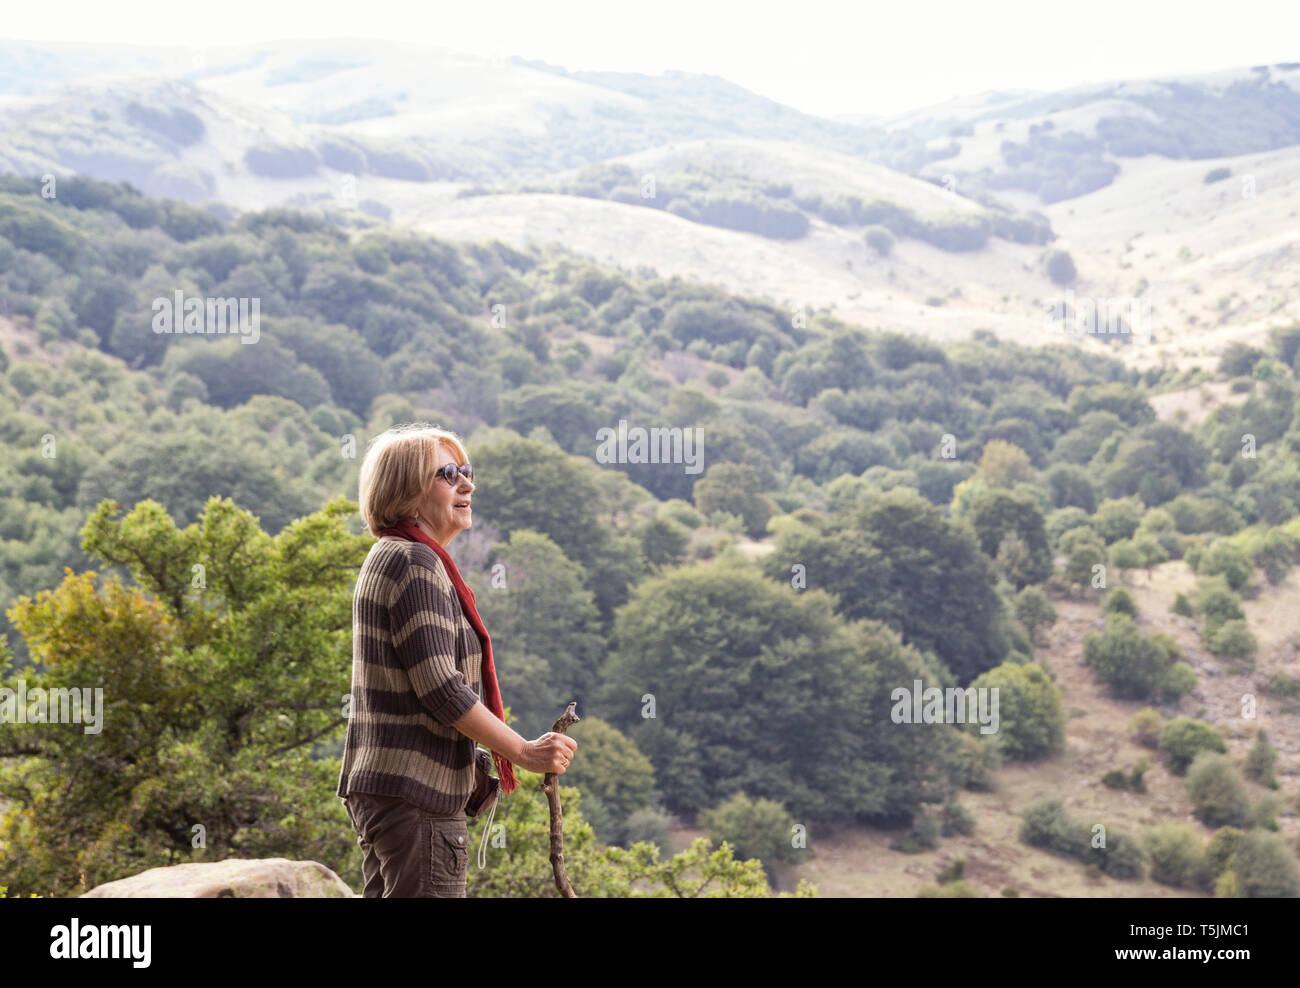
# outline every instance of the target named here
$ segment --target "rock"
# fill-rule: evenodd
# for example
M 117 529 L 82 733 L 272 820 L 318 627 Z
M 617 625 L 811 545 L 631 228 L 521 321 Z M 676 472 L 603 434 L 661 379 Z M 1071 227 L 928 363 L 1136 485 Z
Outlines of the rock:
M 332 871 L 317 862 L 273 858 L 269 859 L 231 859 L 208 863 L 200 862 L 153 868 L 133 876 L 102 884 L 85 893 L 82 897 L 135 898 L 191 898 L 225 897 L 244 898 L 304 897 L 319 898 L 355 897 L 355 893 Z

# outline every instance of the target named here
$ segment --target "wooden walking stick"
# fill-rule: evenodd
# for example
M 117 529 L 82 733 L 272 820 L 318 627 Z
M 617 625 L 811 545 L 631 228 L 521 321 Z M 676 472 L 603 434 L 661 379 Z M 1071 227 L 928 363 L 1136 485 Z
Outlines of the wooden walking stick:
M 560 802 L 558 778 L 557 773 L 549 772 L 544 775 L 542 787 L 547 796 L 550 814 L 550 857 L 557 889 L 563 898 L 578 898 L 565 873 L 563 857 L 562 811 Z M 569 726 L 579 721 L 580 717 L 576 713 L 576 701 L 570 701 L 561 717 L 555 721 L 552 729 L 553 733 L 565 734 Z

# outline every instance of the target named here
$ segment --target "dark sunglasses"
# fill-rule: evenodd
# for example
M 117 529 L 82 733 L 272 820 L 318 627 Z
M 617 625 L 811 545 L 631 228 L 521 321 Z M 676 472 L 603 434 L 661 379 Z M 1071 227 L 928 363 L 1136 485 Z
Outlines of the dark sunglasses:
M 459 476 L 462 475 L 472 482 L 474 478 L 474 471 L 471 463 L 465 463 L 458 466 L 452 463 L 448 462 L 436 471 L 435 476 L 440 477 L 453 486 L 457 485 Z

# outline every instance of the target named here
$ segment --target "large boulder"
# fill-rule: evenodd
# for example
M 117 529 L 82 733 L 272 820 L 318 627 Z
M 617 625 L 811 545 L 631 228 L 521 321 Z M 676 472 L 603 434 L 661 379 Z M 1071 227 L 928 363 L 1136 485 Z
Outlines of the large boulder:
M 355 897 L 355 893 L 331 870 L 314 861 L 294 861 L 282 858 L 266 859 L 231 859 L 208 863 L 189 863 L 151 869 L 130 877 L 102 884 L 85 893 L 82 897 L 150 898 L 197 897 L 269 898 L 280 897 Z

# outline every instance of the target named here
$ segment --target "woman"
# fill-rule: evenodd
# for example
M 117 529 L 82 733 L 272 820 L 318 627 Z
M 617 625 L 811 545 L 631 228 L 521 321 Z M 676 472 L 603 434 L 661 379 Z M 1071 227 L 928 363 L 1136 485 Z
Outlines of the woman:
M 472 524 L 473 471 L 463 445 L 454 434 L 425 425 L 392 428 L 373 440 L 360 467 L 359 508 L 371 533 L 379 537 L 362 565 L 354 591 L 352 704 L 338 788 L 363 851 L 364 897 L 465 897 L 469 833 L 464 809 L 475 785 L 475 741 L 492 750 L 504 793 L 515 788 L 511 762 L 531 771 L 565 773 L 577 741 L 551 731 L 529 742 L 505 724 L 488 635 L 475 609 L 473 596 L 443 546 Z

